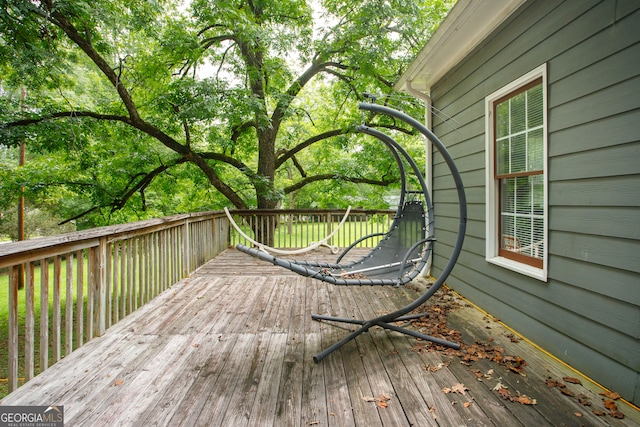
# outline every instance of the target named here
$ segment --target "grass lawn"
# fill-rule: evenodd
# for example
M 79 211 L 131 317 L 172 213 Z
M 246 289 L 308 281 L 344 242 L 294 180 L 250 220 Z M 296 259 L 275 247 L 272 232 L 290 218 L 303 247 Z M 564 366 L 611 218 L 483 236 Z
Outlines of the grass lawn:
M 336 228 L 338 224 L 334 223 L 332 228 L 328 231 L 326 223 L 294 223 L 290 226 L 284 221 L 274 230 L 274 247 L 279 248 L 300 248 L 309 246 L 312 242 L 316 242 L 326 237 Z M 355 222 L 347 221 L 335 235 L 330 239 L 329 244 L 344 248 L 348 246 L 358 238 L 376 232 L 386 232 L 388 227 L 388 223 L 385 218 L 381 217 L 378 221 L 371 220 L 367 221 Z M 239 243 L 247 244 L 247 242 L 233 230 L 232 233 L 232 245 Z M 245 224 L 241 224 L 240 226 L 244 233 L 253 238 L 254 234 L 249 225 Z M 370 239 L 361 245 L 368 247 L 372 247 L 378 243 L 379 239 Z

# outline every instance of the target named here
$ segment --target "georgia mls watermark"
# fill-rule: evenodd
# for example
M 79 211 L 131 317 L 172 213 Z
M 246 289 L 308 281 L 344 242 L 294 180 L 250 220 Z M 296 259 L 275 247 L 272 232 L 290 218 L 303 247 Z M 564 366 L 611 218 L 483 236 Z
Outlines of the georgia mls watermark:
M 64 406 L 0 406 L 0 427 L 63 427 L 64 423 Z

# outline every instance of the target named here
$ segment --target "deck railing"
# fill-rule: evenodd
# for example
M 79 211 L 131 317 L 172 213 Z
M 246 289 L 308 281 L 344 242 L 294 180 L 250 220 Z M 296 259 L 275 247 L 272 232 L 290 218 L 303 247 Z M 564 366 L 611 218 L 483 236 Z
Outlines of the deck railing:
M 10 392 L 18 387 L 19 380 L 29 380 L 35 375 L 96 336 L 102 335 L 106 329 L 138 308 L 228 247 L 229 239 L 228 219 L 220 212 L 181 215 L 127 224 L 99 228 L 57 236 L 4 244 L 0 245 L 0 285 L 8 296 L 8 321 L 2 326 L 8 329 L 8 360 L 0 363 L 7 371 L 0 374 L 7 383 L 6 390 Z M 23 282 L 24 289 L 19 291 L 19 286 Z
M 232 214 L 235 221 L 245 234 L 261 243 L 277 248 L 304 248 L 329 236 L 340 224 L 345 214 L 346 210 L 315 210 L 311 209 L 299 210 L 234 210 Z M 370 210 L 352 209 L 343 225 L 327 242 L 330 245 L 344 248 L 357 239 L 369 234 L 386 232 L 395 214 L 393 210 Z M 231 244 L 240 243 L 249 246 L 253 245 L 239 233 L 232 229 L 231 234 Z M 361 242 L 357 247 L 373 247 L 378 243 L 379 237 Z M 263 230 L 260 236 L 256 236 L 256 230 Z
M 231 228 L 224 211 L 183 215 L 99 228 L 57 236 L 0 244 L 0 294 L 8 293 L 8 298 L 0 303 L 8 305 L 8 320 L 0 319 L 0 328 L 5 328 L 8 339 L 7 359 L 0 361 L 0 381 L 7 385 L 0 388 L 0 395 L 15 390 L 23 381 L 28 380 L 93 338 L 102 335 L 105 330 L 183 278 L 227 248 L 238 243 L 250 244 Z M 325 237 L 337 227 L 345 214 L 346 210 L 238 210 L 231 212 L 235 220 L 252 239 L 257 225 L 263 230 L 273 230 L 273 244 L 279 248 L 301 248 Z M 386 231 L 395 211 L 352 210 L 344 224 L 328 243 L 343 248 L 363 235 Z M 358 246 L 374 246 L 378 240 L 371 239 Z

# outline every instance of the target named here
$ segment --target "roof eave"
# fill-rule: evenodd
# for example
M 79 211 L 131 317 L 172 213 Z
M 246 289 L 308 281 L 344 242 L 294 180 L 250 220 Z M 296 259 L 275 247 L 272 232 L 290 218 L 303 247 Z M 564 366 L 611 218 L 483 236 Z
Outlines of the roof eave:
M 429 93 L 431 87 L 496 29 L 499 25 L 521 6 L 527 0 L 492 0 L 488 1 L 468 0 L 458 0 L 444 20 L 395 85 L 397 91 L 410 91 L 411 89 Z

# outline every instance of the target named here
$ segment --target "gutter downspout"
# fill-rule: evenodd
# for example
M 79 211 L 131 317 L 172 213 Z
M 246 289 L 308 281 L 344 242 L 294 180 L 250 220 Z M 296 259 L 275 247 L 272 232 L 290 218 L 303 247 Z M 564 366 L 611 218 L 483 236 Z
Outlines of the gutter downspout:
M 406 81 L 406 88 L 408 93 L 419 99 L 423 100 L 425 103 L 425 116 L 424 120 L 427 128 L 432 132 L 432 117 L 431 113 L 432 107 L 432 99 L 428 94 L 415 89 L 412 85 L 412 80 L 408 79 Z M 432 142 L 426 138 L 425 141 L 425 151 L 426 155 L 425 160 L 426 183 L 429 191 L 432 189 L 433 175 L 433 153 Z M 423 271 L 423 274 L 430 275 L 430 272 L 432 264 L 433 250 Z

